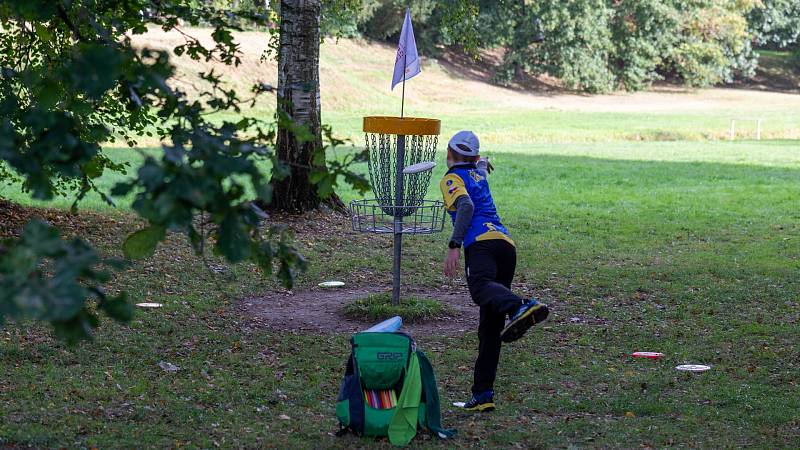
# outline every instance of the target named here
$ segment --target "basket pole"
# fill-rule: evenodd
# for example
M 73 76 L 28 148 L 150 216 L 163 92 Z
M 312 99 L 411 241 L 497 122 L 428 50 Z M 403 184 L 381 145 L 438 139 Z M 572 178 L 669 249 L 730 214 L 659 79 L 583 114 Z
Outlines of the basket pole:
M 394 254 L 393 277 L 393 284 L 392 305 L 398 306 L 400 297 L 402 241 L 402 233 L 403 219 L 401 206 L 404 204 L 403 194 L 404 190 L 404 175 L 403 177 L 405 146 L 405 135 L 397 135 L 396 173 L 395 194 L 394 223 L 394 241 L 393 250 Z

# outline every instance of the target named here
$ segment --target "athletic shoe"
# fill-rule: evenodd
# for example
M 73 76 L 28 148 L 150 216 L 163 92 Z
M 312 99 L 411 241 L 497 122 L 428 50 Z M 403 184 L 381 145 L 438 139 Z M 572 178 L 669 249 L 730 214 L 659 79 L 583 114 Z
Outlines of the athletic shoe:
M 473 394 L 470 400 L 464 404 L 463 409 L 467 411 L 476 412 L 489 412 L 495 410 L 495 404 L 493 401 L 493 391 L 490 390 L 480 394 Z
M 536 324 L 545 321 L 549 314 L 549 308 L 544 304 L 540 303 L 534 298 L 523 304 L 511 318 L 508 324 L 501 333 L 501 340 L 505 343 L 509 343 L 517 340 L 521 338 L 529 328 Z

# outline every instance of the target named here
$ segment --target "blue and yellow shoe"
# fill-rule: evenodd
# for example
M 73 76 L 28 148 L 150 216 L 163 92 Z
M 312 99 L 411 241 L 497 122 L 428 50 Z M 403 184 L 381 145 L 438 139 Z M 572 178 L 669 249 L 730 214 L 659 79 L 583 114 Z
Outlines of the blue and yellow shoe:
M 520 306 L 516 313 L 511 318 L 508 324 L 501 333 L 501 340 L 505 343 L 509 343 L 520 339 L 525 333 L 529 329 L 536 324 L 545 321 L 550 313 L 547 305 L 540 303 L 534 298 Z
M 467 411 L 476 412 L 489 412 L 495 410 L 495 404 L 493 401 L 493 391 L 489 391 L 479 394 L 473 394 L 470 400 L 464 404 L 463 409 Z

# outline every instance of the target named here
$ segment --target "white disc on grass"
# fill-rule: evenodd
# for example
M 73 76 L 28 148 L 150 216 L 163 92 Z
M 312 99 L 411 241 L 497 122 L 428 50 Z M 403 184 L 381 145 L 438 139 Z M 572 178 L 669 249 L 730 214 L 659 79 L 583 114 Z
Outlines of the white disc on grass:
M 680 371 L 697 372 L 703 372 L 711 369 L 711 367 L 707 365 L 686 364 L 682 365 L 676 366 L 676 369 Z
M 414 174 L 431 170 L 436 166 L 436 162 L 429 161 L 427 162 L 422 162 L 408 166 L 403 169 L 403 174 Z
M 159 308 L 163 306 L 161 303 L 145 302 L 143 303 L 137 303 L 136 306 L 144 308 Z
M 323 282 L 318 285 L 319 287 L 326 288 L 335 288 L 342 287 L 346 284 L 345 283 L 340 281 L 326 281 L 328 282 Z
M 632 353 L 632 355 L 631 356 L 639 358 L 657 359 L 663 357 L 664 355 L 663 353 L 657 352 L 650 352 L 639 351 Z
M 464 408 L 465 406 L 465 402 L 453 402 L 452 405 L 459 408 Z

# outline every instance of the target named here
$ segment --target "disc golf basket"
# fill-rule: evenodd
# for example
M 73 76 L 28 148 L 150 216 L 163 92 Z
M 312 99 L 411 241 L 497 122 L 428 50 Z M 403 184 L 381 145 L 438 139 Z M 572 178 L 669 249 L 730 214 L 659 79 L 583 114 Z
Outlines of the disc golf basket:
M 371 184 L 375 198 L 352 201 L 350 205 L 353 231 L 394 235 L 393 293 L 392 304 L 399 304 L 402 245 L 402 235 L 430 234 L 442 231 L 444 224 L 444 206 L 442 202 L 425 199 L 430 183 L 440 128 L 440 121 L 435 119 L 386 117 L 364 117 L 363 126 L 369 158 L 368 166 Z

